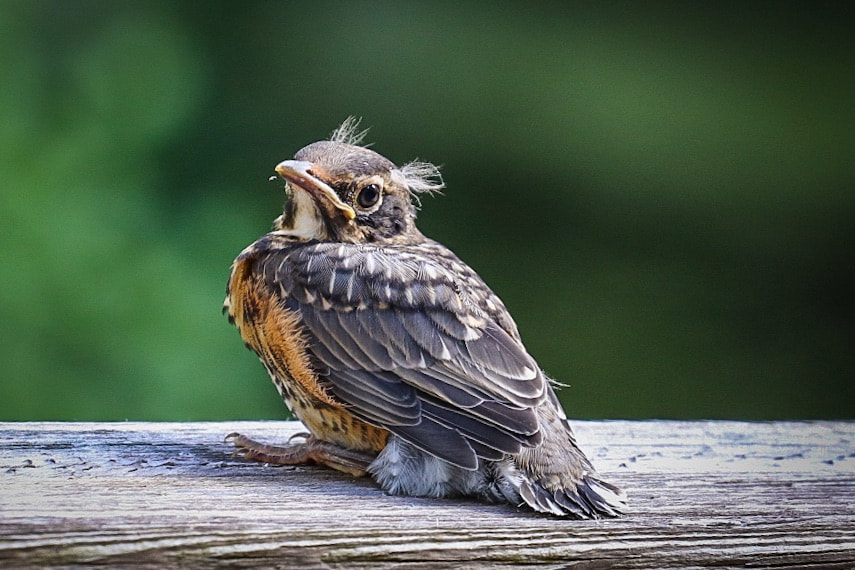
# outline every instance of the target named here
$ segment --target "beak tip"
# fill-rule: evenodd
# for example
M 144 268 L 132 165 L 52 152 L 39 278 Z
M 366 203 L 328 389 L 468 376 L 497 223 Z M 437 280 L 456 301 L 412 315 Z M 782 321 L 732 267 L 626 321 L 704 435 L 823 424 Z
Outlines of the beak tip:
M 275 170 L 278 174 L 284 178 L 287 174 L 303 176 L 309 175 L 309 169 L 314 165 L 311 162 L 294 160 L 285 160 L 276 165 Z

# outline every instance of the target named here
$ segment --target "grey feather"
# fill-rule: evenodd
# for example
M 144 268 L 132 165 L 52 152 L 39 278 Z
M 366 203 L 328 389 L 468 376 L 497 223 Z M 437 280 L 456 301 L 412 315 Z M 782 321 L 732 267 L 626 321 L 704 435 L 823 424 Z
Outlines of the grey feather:
M 474 456 L 493 460 L 501 453 L 517 453 L 521 446 L 536 446 L 541 439 L 534 407 L 547 397 L 546 381 L 519 341 L 516 328 L 500 302 L 474 272 L 444 248 L 430 241 L 426 246 L 374 246 L 308 242 L 266 258 L 263 274 L 275 289 L 290 292 L 285 303 L 302 315 L 310 353 L 325 368 L 323 380 L 356 416 L 391 430 L 412 444 L 466 469 L 472 469 Z M 482 306 L 497 307 L 495 314 L 485 313 Z

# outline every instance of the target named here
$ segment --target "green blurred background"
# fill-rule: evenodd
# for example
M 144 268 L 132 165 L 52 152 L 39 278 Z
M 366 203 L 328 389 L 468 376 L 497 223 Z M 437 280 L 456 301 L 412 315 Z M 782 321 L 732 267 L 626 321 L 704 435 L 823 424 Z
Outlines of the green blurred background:
M 419 225 L 472 264 L 505 301 L 517 320 L 527 347 L 549 374 L 569 385 L 561 394 L 571 416 L 599 418 L 855 418 L 853 300 L 855 289 L 855 41 L 842 4 L 806 3 L 689 3 L 317 2 L 54 2 L 1 0 L 0 7 L 0 198 L 2 202 L 3 262 L 0 266 L 0 419 L 171 420 L 282 418 L 287 413 L 261 367 L 220 313 L 229 264 L 241 249 L 266 231 L 282 205 L 281 183 L 267 182 L 275 164 L 308 143 L 325 137 L 348 115 L 362 116 L 374 148 L 398 163 L 418 157 L 444 165 L 446 195 L 425 201 Z

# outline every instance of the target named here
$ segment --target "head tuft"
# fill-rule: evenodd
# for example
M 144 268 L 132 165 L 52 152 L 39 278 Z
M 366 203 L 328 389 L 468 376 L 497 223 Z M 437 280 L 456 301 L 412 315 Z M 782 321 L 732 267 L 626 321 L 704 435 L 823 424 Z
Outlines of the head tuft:
M 361 143 L 367 134 L 369 129 L 359 130 L 359 126 L 361 118 L 350 116 L 331 133 L 329 141 L 333 142 L 357 146 L 362 146 Z
M 399 170 L 406 184 L 415 203 L 417 209 L 421 209 L 421 201 L 418 195 L 424 193 L 431 195 L 435 193 L 440 193 L 444 187 L 444 183 L 439 168 L 431 163 L 417 161 L 413 161 L 402 166 Z

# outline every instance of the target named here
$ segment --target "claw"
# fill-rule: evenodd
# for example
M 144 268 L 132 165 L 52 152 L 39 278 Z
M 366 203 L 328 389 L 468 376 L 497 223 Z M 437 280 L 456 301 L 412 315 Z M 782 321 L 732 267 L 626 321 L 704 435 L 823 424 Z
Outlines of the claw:
M 298 438 L 302 438 L 306 443 L 310 442 L 313 438 L 311 434 L 307 432 L 299 432 L 294 434 L 293 434 L 288 438 L 287 443 L 291 443 L 294 439 Z

